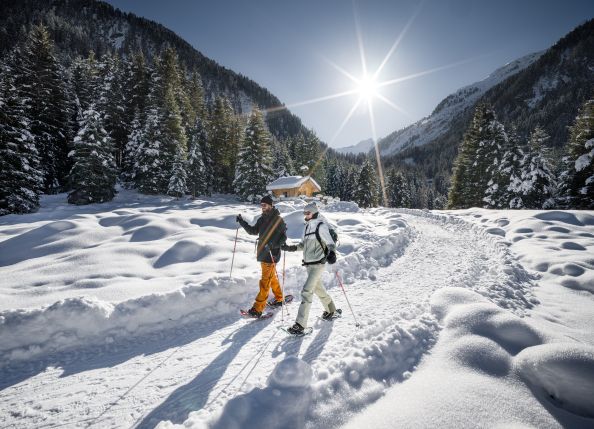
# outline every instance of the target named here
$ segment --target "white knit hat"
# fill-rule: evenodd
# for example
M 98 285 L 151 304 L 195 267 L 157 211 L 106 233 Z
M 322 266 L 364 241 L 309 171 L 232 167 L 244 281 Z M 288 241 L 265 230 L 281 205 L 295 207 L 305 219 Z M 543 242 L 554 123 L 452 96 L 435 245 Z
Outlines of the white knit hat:
M 313 214 L 317 213 L 318 212 L 318 208 L 316 204 L 314 202 L 310 202 L 303 208 L 303 212 L 310 212 Z

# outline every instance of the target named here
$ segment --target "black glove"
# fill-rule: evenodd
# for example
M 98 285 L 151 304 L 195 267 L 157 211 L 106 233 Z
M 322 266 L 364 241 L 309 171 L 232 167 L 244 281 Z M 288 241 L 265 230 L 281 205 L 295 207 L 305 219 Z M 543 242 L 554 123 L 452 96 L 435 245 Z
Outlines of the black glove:
M 264 245 L 264 250 L 266 253 L 270 253 L 271 252 L 271 248 L 269 244 L 268 243 Z
M 238 214 L 236 217 L 236 222 L 241 223 L 241 222 L 243 219 L 241 215 L 242 214 Z
M 282 244 L 281 246 L 281 250 L 286 251 L 292 252 L 297 251 L 297 246 L 295 245 L 290 245 Z
M 335 263 L 337 259 L 335 251 L 330 251 L 327 256 L 327 261 L 329 264 L 333 264 Z

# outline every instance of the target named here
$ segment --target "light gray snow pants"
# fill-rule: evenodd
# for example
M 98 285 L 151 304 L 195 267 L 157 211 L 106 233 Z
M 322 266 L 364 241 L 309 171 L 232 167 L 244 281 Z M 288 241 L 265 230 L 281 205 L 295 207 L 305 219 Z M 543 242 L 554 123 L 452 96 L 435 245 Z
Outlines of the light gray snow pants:
M 336 311 L 336 308 L 331 297 L 327 293 L 322 283 L 321 278 L 323 272 L 325 268 L 325 264 L 306 265 L 308 276 L 301 293 L 302 300 L 298 312 L 296 322 L 300 324 L 303 328 L 307 327 L 307 323 L 314 293 L 316 294 L 322 303 L 325 311 L 332 312 Z

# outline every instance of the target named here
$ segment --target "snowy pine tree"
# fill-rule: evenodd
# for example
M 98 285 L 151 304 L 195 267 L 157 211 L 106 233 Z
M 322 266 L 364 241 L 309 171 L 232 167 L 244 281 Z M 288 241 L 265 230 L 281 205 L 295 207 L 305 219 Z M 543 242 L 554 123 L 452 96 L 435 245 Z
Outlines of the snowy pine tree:
M 130 189 L 134 187 L 134 183 L 136 179 L 136 173 L 135 166 L 143 136 L 143 125 L 140 112 L 136 109 L 130 128 L 131 129 L 123 154 L 123 162 L 120 174 L 123 186 Z
M 70 186 L 72 191 L 68 196 L 68 202 L 76 205 L 105 202 L 112 200 L 115 194 L 116 170 L 111 140 L 103 125 L 101 115 L 94 108 L 93 104 L 83 114 L 80 130 L 74 140 L 73 149 L 69 155 L 73 160 L 73 165 L 70 175 Z
M 172 48 L 165 49 L 163 60 L 158 69 L 161 76 L 161 90 L 157 93 L 159 105 L 162 109 L 161 154 L 166 180 L 165 188 L 161 191 L 178 198 L 181 193 L 186 193 L 180 187 L 187 176 L 185 170 L 185 163 L 187 159 L 187 136 L 184 128 L 180 105 L 181 94 L 183 90 L 182 86 L 181 73 L 176 52 Z
M 139 133 L 138 139 L 141 143 L 138 147 L 133 170 L 136 187 L 140 192 L 148 194 L 156 194 L 164 191 L 165 186 L 168 186 L 170 177 L 166 177 L 165 166 L 161 155 L 162 145 L 161 141 L 162 135 L 161 128 L 162 116 L 159 108 L 156 105 L 151 107 L 147 114 L 146 120 L 143 129 Z
M 272 138 L 266 126 L 262 112 L 255 108 L 250 115 L 246 129 L 243 143 L 240 148 L 235 172 L 234 189 L 237 194 L 247 201 L 258 201 L 262 196 L 266 194 L 266 185 L 274 179 L 274 172 L 272 166 L 272 156 L 270 147 Z
M 213 111 L 211 116 L 209 138 L 210 136 L 209 146 L 210 150 L 208 154 L 212 160 L 214 183 L 214 190 L 217 192 L 231 192 L 235 167 L 234 161 L 237 155 L 234 152 L 238 149 L 229 144 L 233 140 L 233 111 L 229 102 L 225 97 L 217 97 L 214 104 Z
M 406 208 L 411 206 L 410 190 L 403 174 L 393 168 L 388 175 L 388 201 L 389 207 L 402 207 Z
M 49 193 L 54 193 L 67 184 L 67 177 L 70 166 L 67 143 L 69 133 L 69 105 L 66 98 L 65 75 L 63 70 L 54 53 L 54 45 L 46 28 L 41 25 L 32 27 L 29 33 L 23 50 L 15 58 L 19 66 L 15 67 L 16 77 L 15 85 L 21 92 L 20 96 L 25 106 L 25 113 L 30 120 L 30 131 L 34 138 L 41 160 L 40 164 L 44 177 L 44 192 Z
M 103 115 L 104 121 L 104 125 L 113 143 L 116 165 L 122 166 L 123 155 L 130 131 L 130 118 L 127 112 L 127 101 L 124 87 L 125 81 L 124 72 L 124 68 L 118 56 L 111 54 L 105 54 L 101 61 L 100 68 L 102 77 L 101 86 L 99 90 L 99 100 L 97 108 Z
M 354 194 L 354 200 L 359 206 L 365 208 L 377 206 L 377 186 L 376 173 L 368 159 L 366 160 L 360 170 L 358 179 L 356 183 L 356 190 Z
M 325 170 L 326 174 L 326 179 L 325 194 L 331 196 L 338 197 L 340 193 L 340 188 L 339 165 L 336 160 L 330 160 Z
M 29 121 L 25 114 L 19 95 L 14 83 L 14 74 L 8 66 L 1 65 L 0 70 L 0 216 L 11 213 L 27 213 L 36 211 L 39 206 L 39 197 L 43 184 L 43 177 L 39 164 L 39 155 L 35 146 L 33 137 L 28 131 Z
M 565 169 L 562 175 L 562 183 L 561 188 L 563 195 L 561 203 L 568 208 L 594 209 L 594 99 L 590 99 L 583 105 L 570 129 L 570 138 L 567 147 L 567 155 L 564 160 Z
M 521 188 L 522 180 L 522 165 L 524 158 L 524 154 L 521 148 L 521 143 L 515 127 L 512 128 L 504 142 L 504 151 L 501 162 L 491 172 L 490 179 L 486 186 L 488 186 L 483 199 L 486 208 L 521 208 L 523 204 L 522 198 L 523 192 Z
M 203 152 L 203 148 L 207 147 L 208 139 L 207 130 L 203 123 L 202 119 L 198 118 L 194 127 L 190 130 L 188 155 L 187 172 L 188 177 L 187 181 L 188 189 L 194 198 L 198 195 L 209 195 L 209 186 L 212 182 L 208 171 L 207 160 Z
M 93 51 L 91 51 L 86 59 L 79 57 L 75 58 L 71 68 L 71 85 L 78 103 L 79 110 L 77 118 L 82 119 L 82 112 L 86 111 L 92 104 L 97 102 L 101 85 L 100 80 L 99 65 Z
M 506 140 L 505 132 L 502 124 L 497 121 L 493 110 L 485 104 L 480 104 L 476 109 L 471 125 L 465 134 L 457 157 L 454 164 L 454 170 L 448 198 L 448 208 L 457 208 L 481 207 L 485 204 L 483 200 L 487 190 L 488 184 L 498 165 L 501 160 Z
M 150 194 L 165 193 L 169 184 L 170 176 L 168 176 L 166 167 L 162 153 L 163 149 L 162 136 L 163 112 L 160 104 L 161 96 L 164 90 L 161 75 L 159 71 L 160 60 L 157 56 L 150 74 L 149 83 L 151 90 L 146 101 L 145 111 L 140 116 L 145 118 L 142 128 L 135 140 L 139 142 L 134 161 L 133 173 L 136 187 L 140 192 Z
M 284 141 L 273 139 L 272 146 L 273 166 L 274 176 L 278 178 L 279 177 L 291 176 L 294 170 L 293 162 L 290 157 L 288 149 Z
M 538 209 L 549 208 L 553 206 L 552 197 L 556 179 L 555 179 L 550 162 L 546 154 L 546 150 L 545 143 L 549 138 L 548 134 L 538 125 L 531 134 L 529 141 L 529 150 L 522 162 L 522 175 L 523 207 L 531 209 Z
M 168 186 L 167 194 L 179 198 L 185 195 L 187 188 L 187 180 L 186 165 L 185 152 L 179 150 L 175 155 L 171 175 Z

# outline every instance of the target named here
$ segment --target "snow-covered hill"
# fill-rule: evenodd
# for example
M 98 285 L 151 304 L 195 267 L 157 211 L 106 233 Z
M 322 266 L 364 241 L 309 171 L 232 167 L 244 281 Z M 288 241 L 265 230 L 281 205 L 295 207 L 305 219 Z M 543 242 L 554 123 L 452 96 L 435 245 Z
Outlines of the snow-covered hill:
M 426 117 L 403 129 L 396 131 L 379 141 L 381 155 L 390 155 L 411 147 L 424 145 L 434 140 L 447 132 L 456 118 L 468 109 L 473 107 L 478 100 L 491 88 L 513 75 L 526 68 L 537 60 L 545 52 L 539 52 L 528 55 L 509 63 L 495 71 L 486 78 L 480 81 L 462 88 L 447 97 L 439 103 L 430 116 Z
M 366 153 L 370 151 L 374 146 L 373 139 L 370 138 L 362 141 L 354 145 L 338 148 L 334 149 L 339 153 L 346 154 L 353 154 Z
M 236 230 L 235 215 L 254 218 L 260 210 L 223 195 L 191 201 L 143 196 L 123 189 L 112 203 L 82 207 L 66 205 L 66 195 L 44 197 L 39 213 L 0 218 L 0 306 L 0 427 L 189 427 L 240 428 L 391 427 L 592 427 L 594 422 L 592 394 L 594 387 L 594 264 L 594 211 L 504 211 L 474 210 L 443 212 L 385 209 L 361 210 L 353 203 L 335 202 L 321 208 L 322 212 L 338 227 L 340 260 L 326 271 L 322 280 L 344 315 L 332 323 L 320 320 L 321 305 L 315 300 L 310 318 L 313 334 L 302 338 L 288 337 L 277 327 L 293 323 L 305 274 L 298 253 L 291 253 L 276 267 L 286 292 L 296 295 L 297 301 L 264 322 L 240 319 L 237 308 L 250 306 L 257 291 L 259 268 L 253 252 L 254 238 L 239 230 L 232 278 L 230 272 Z M 287 224 L 291 241 L 301 236 L 303 200 L 277 204 Z

